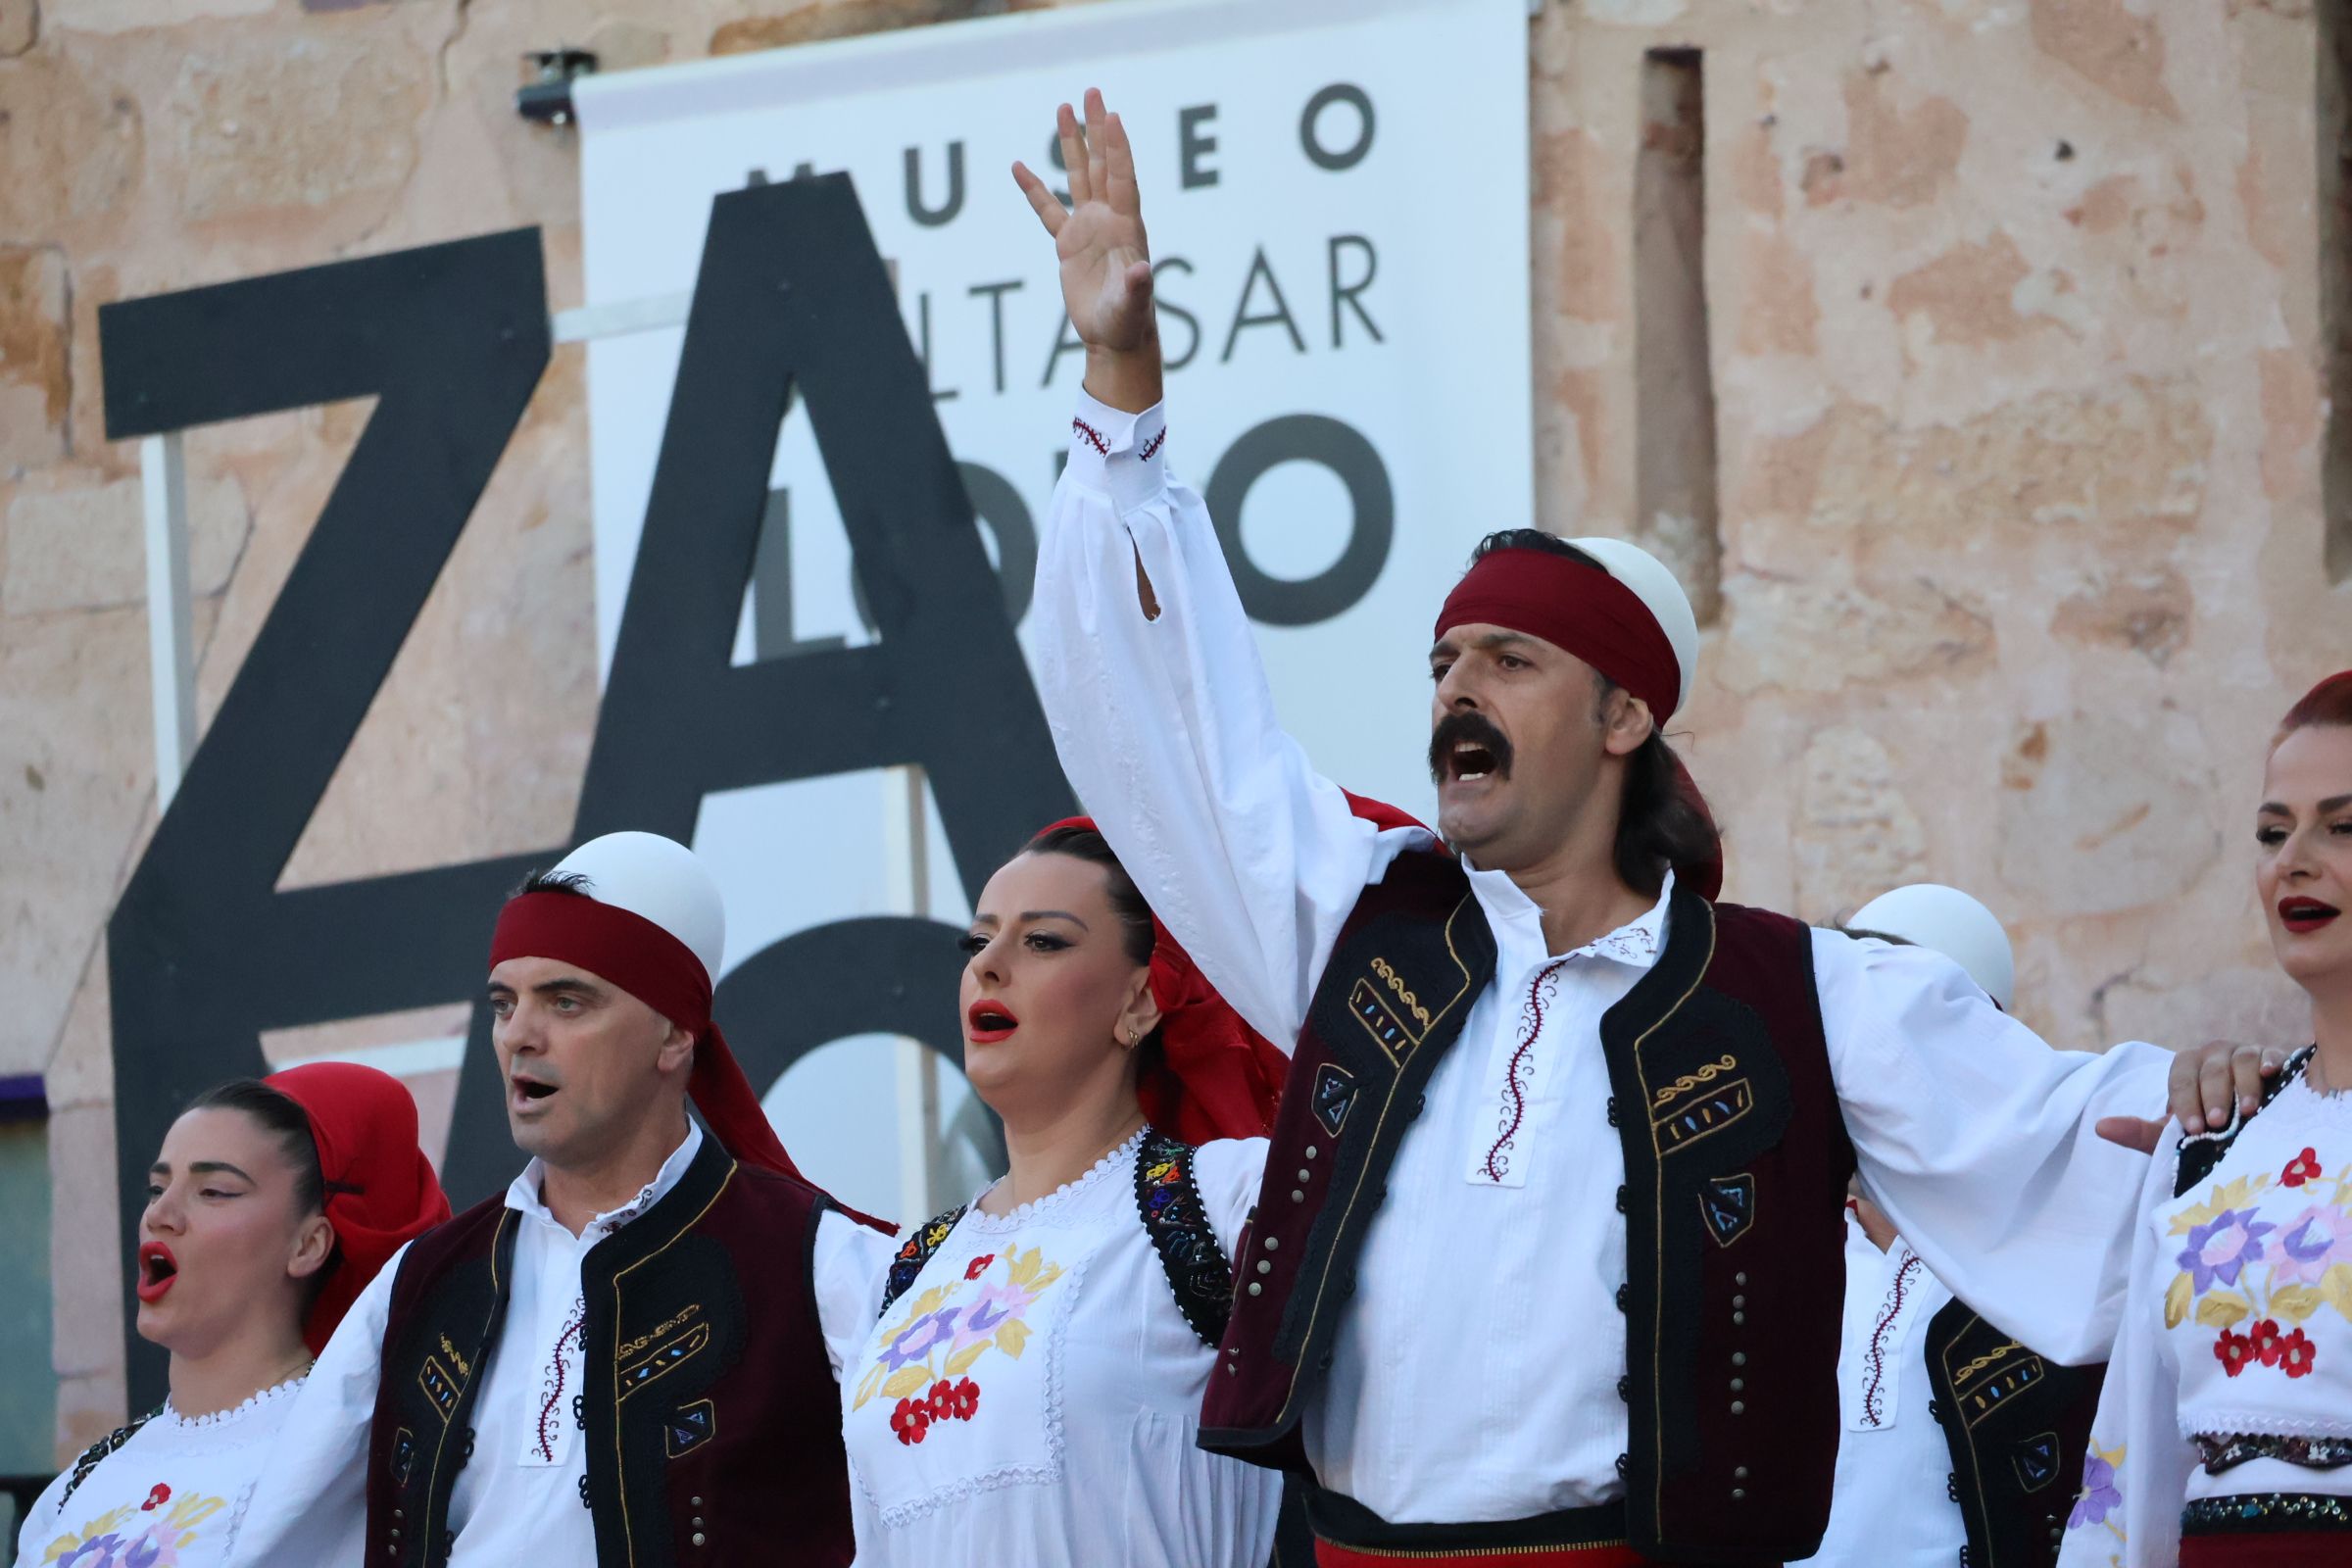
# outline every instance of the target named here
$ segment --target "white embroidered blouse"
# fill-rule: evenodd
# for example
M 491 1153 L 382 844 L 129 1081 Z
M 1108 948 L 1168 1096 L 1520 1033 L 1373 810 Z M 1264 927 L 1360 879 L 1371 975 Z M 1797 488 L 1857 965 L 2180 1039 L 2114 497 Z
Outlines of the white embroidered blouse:
M 2179 1125 L 2168 1130 L 2142 1197 L 2128 1305 L 2093 1427 L 2082 1491 L 2070 1516 L 2061 1568 L 2170 1568 L 2178 1561 L 2182 1506 L 2194 1499 L 2278 1494 L 2352 1496 L 2352 1464 L 2302 1464 L 2230 1446 L 2235 1438 L 2291 1440 L 2352 1457 L 2352 1096 L 2319 1095 L 2300 1078 L 2301 1058 L 2288 1069 L 2297 1075 L 2246 1126 L 2209 1176 L 2177 1198 Z M 2219 1450 L 2210 1468 L 2201 1441 Z
M 304 1384 L 299 1378 L 263 1391 L 229 1411 L 196 1418 L 181 1417 L 168 1403 L 74 1483 L 73 1466 L 54 1480 L 26 1515 L 19 1539 L 17 1568 L 211 1568 L 225 1561 L 243 1524 L 255 1490 Z
M 1264 1568 L 1281 1494 L 1279 1475 L 1198 1449 L 1199 1410 L 1215 1354 L 1185 1321 L 1136 1203 L 1138 1133 L 1073 1183 L 1001 1217 L 968 1208 L 906 1292 L 889 1305 L 841 1382 L 859 1568 L 943 1568 L 956 1564 L 1018 1564 L 1028 1568 Z M 1195 1176 L 1209 1222 L 1230 1256 L 1256 1192 L 1268 1144 L 1260 1140 L 1211 1142 L 1196 1152 Z
M 1840 1427 L 1832 1514 L 1821 1545 L 1809 1568 L 1952 1568 L 1967 1541 L 1960 1506 L 1946 1493 L 1952 1458 L 1945 1433 L 1929 1408 L 1934 1396 L 1925 1350 L 1929 1323 L 1953 1298 L 1910 1246 L 1898 1236 L 1883 1253 L 1850 1215 L 1846 1220 L 1845 1295 L 1838 1380 Z

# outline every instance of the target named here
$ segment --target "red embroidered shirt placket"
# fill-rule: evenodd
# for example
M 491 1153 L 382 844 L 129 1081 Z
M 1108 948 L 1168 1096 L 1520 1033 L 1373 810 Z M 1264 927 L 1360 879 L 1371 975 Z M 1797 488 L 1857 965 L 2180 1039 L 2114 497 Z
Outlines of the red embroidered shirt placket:
M 1884 1429 L 1881 1400 L 1886 1371 L 1886 1341 L 1902 1309 L 1914 1272 L 1924 1266 L 1917 1254 L 1909 1254 L 1898 1265 L 1888 1297 L 1883 1306 L 1871 1339 L 1867 1360 L 1869 1371 L 1862 1397 L 1863 1423 L 1873 1429 Z
M 1515 1148 L 1516 1136 L 1524 1120 L 1528 1091 L 1533 1077 L 1532 1050 L 1542 1030 L 1544 1014 L 1557 984 L 1557 976 L 1569 961 L 1568 957 L 1550 961 L 1531 979 L 1528 998 L 1523 1005 L 1520 1037 L 1506 1070 L 1503 1092 L 1507 1100 L 1498 1119 L 1498 1135 L 1482 1164 L 1488 1180 L 1500 1184 L 1509 1167 L 1508 1153 Z

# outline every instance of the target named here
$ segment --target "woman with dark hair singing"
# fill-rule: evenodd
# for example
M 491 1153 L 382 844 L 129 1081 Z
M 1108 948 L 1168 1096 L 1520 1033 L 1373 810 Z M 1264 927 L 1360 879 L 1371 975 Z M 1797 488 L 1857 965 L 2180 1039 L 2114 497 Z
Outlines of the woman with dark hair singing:
M 225 1083 L 197 1097 L 168 1130 L 151 1171 L 136 1258 L 137 1331 L 170 1351 L 169 1397 L 161 1408 L 94 1446 L 34 1503 L 22 1528 L 17 1568 L 55 1563 L 77 1568 L 205 1568 L 228 1560 L 255 1489 L 318 1352 L 355 1298 L 397 1248 L 451 1213 L 430 1165 L 417 1147 L 416 1106 L 400 1082 L 368 1066 L 320 1063 Z
M 1010 1170 L 971 1202 L 910 1231 L 889 1271 L 881 1319 L 841 1385 L 860 1568 L 1017 1563 L 1027 1568 L 1263 1568 L 1274 1537 L 1281 1477 L 1197 1448 L 1200 1409 L 1233 1296 L 1232 1255 L 1261 1176 L 1285 1058 L 1227 1007 L 1169 936 L 1089 820 L 1051 826 L 988 881 L 968 933 L 960 996 L 968 1080 L 1004 1123 Z
M 2292 1056 L 2255 1114 L 2192 1137 L 2169 1130 L 2142 1194 L 2127 1306 L 2060 1561 L 2067 1568 L 2222 1568 L 2226 1565 L 2306 1568 L 2352 1563 L 2352 670 L 2325 679 L 2289 711 L 2273 741 L 2253 823 L 2253 882 L 2278 963 L 2311 1000 L 2313 1042 Z

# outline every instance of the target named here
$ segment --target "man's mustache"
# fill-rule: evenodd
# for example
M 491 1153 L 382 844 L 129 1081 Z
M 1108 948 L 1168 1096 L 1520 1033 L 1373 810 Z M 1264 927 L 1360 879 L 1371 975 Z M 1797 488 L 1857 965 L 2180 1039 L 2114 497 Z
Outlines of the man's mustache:
M 1458 710 L 1447 714 L 1434 729 L 1428 753 L 1428 762 L 1433 782 L 1442 783 L 1450 775 L 1452 755 L 1458 745 L 1469 743 L 1484 748 L 1493 758 L 1493 773 L 1507 777 L 1512 767 L 1512 745 L 1498 728 L 1482 713 L 1471 710 Z

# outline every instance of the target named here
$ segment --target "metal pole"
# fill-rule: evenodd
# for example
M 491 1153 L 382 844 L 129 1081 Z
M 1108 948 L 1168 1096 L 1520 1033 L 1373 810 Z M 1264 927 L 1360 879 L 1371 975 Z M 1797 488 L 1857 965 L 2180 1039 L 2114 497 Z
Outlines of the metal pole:
M 918 1223 L 944 1205 L 939 1187 L 942 1162 L 938 1066 L 936 1054 L 917 1041 L 902 1038 L 895 1045 L 900 1190 L 904 1223 Z M 921 918 L 930 914 L 926 784 L 922 768 L 909 765 L 887 770 L 885 812 L 885 847 L 893 898 L 910 914 Z
M 140 440 L 158 812 L 167 811 L 196 746 L 186 484 L 182 434 L 174 430 Z

